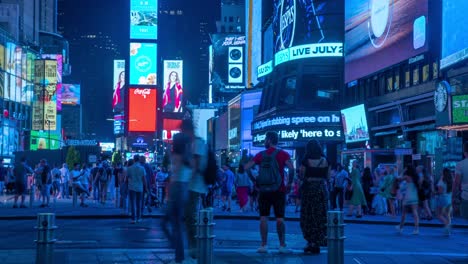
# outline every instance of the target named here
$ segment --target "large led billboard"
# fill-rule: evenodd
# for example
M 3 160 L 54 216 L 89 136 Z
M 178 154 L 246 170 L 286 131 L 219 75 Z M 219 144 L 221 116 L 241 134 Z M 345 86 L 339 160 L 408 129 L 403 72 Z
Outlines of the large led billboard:
M 61 94 L 61 98 L 62 104 L 69 105 L 79 105 L 80 103 L 80 92 L 81 88 L 80 84 L 62 84 Z
M 214 90 L 217 91 L 221 91 L 235 89 L 241 89 L 245 88 L 244 77 L 244 60 L 245 36 L 230 34 L 216 34 L 212 35 L 213 51 L 213 67 L 211 83 Z
M 340 57 L 343 55 L 342 48 L 342 25 L 341 25 L 343 9 L 343 1 L 335 0 L 320 0 L 316 1 L 310 0 L 276 0 L 275 4 L 273 20 L 273 25 L 275 61 L 275 66 L 285 62 L 298 59 L 320 57 Z
M 167 142 L 170 142 L 174 136 L 176 134 L 181 132 L 180 128 L 182 124 L 182 120 L 178 119 L 163 119 L 163 126 L 162 139 Z
M 164 64 L 164 69 L 163 73 L 164 77 L 164 86 L 163 101 L 162 103 L 164 112 L 172 112 L 181 113 L 183 110 L 182 106 L 183 98 L 183 60 L 165 60 L 163 64 Z
M 30 143 L 30 150 L 34 150 L 49 149 L 53 150 L 55 149 L 59 149 L 61 144 L 60 141 L 60 137 L 59 135 L 54 133 L 50 133 L 46 131 L 38 131 L 32 130 L 31 133 L 30 138 L 31 136 Z
M 129 66 L 130 70 L 130 85 L 156 85 L 157 79 L 157 44 L 151 43 L 130 43 L 130 62 Z
M 360 78 L 427 51 L 428 47 L 428 0 L 351 0 L 346 1 L 345 14 L 345 82 L 349 82 Z
M 46 129 L 51 130 L 56 130 L 57 105 L 56 100 L 57 70 L 57 60 L 36 60 L 35 63 L 34 100 L 32 122 L 32 130 L 42 130 Z
M 341 114 L 346 143 L 360 142 L 369 140 L 369 133 L 366 115 L 365 108 L 363 104 L 341 110 Z
M 158 91 L 155 89 L 129 88 L 129 98 L 128 125 L 128 131 L 133 132 L 155 132 L 156 130 L 157 92 Z
M 158 0 L 131 0 L 130 15 L 130 39 L 139 39 L 156 40 L 158 31 Z
M 468 23 L 468 17 L 465 12 L 468 10 L 468 1 L 461 0 L 443 0 L 442 17 L 442 59 L 440 65 L 441 69 L 442 69 L 468 58 L 468 36 L 465 25 Z
M 112 105 L 114 112 L 123 112 L 124 110 L 125 98 L 125 60 L 114 60 L 113 75 L 113 96 Z

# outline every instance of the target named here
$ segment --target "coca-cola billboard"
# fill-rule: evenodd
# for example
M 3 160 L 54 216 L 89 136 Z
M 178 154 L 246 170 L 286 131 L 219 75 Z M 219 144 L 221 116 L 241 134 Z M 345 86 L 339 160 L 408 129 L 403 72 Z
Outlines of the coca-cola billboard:
M 156 132 L 157 105 L 157 89 L 152 89 L 130 88 L 129 93 L 129 103 L 128 120 L 127 118 L 128 126 L 128 131 L 133 132 Z

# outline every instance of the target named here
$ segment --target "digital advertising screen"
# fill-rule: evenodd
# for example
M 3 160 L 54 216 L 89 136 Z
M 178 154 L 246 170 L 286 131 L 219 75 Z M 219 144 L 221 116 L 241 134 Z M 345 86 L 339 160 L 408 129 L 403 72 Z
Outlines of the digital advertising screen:
M 246 40 L 245 36 L 232 34 L 212 34 L 213 52 L 213 69 L 211 82 L 212 86 L 215 91 L 222 91 L 236 89 L 241 89 L 245 88 L 244 71 L 244 56 Z
M 468 123 L 468 95 L 459 95 L 455 96 L 452 96 L 452 118 L 453 124 Z
M 115 143 L 111 142 L 99 142 L 99 146 L 101 147 L 101 151 L 106 152 L 112 152 L 115 148 Z
M 153 89 L 129 88 L 129 98 L 128 125 L 128 132 L 156 132 L 157 90 Z
M 130 62 L 129 66 L 130 70 L 130 85 L 157 85 L 157 44 L 151 43 L 130 43 Z
M 124 134 L 125 128 L 125 118 L 124 114 L 115 114 L 114 117 L 114 135 L 120 135 Z
M 163 126 L 162 139 L 167 142 L 173 141 L 172 140 L 173 136 L 181 131 L 180 128 L 182 124 L 182 120 L 178 119 L 163 119 Z
M 273 22 L 275 65 L 294 60 L 299 59 L 319 57 L 342 57 L 343 53 L 342 23 L 343 1 L 337 0 L 276 0 L 275 3 Z
M 290 113 L 282 115 L 278 115 L 271 117 L 266 117 L 261 119 L 257 119 L 252 122 L 252 140 L 255 146 L 260 146 L 264 142 L 266 132 L 271 131 L 277 132 L 279 137 L 280 143 L 286 145 L 293 145 L 299 142 L 306 142 L 313 139 L 324 141 L 341 141 L 343 138 L 343 131 L 340 112 L 336 111 L 312 111 L 310 112 Z
M 67 105 L 79 105 L 80 103 L 80 92 L 81 88 L 80 84 L 62 84 L 61 94 L 61 98 L 62 104 Z
M 250 67 L 248 74 L 247 83 L 253 83 L 254 85 L 258 83 L 256 76 L 257 76 L 257 67 L 262 64 L 262 9 L 263 1 L 252 1 L 252 10 L 249 10 L 250 6 L 246 4 L 246 14 L 249 14 L 249 18 L 248 16 L 246 22 L 251 24 L 245 29 L 252 32 L 247 32 L 246 36 L 252 36 L 247 40 L 249 40 L 246 45 L 246 51 L 250 51 L 251 56 L 248 56 L 248 52 L 245 53 L 245 59 L 251 61 L 246 64 Z
M 113 97 L 112 104 L 114 113 L 115 112 L 123 112 L 125 107 L 125 71 L 125 60 L 114 60 L 113 71 Z
M 167 112 L 182 113 L 183 109 L 182 105 L 183 101 L 183 60 L 165 60 L 163 63 L 163 76 L 164 80 L 163 81 L 164 85 L 163 100 L 162 104 L 163 108 L 163 112 Z
M 229 148 L 228 147 L 228 112 L 225 112 L 218 117 L 215 123 L 214 133 L 215 135 L 215 147 L 214 145 L 215 150 L 220 150 Z
M 240 149 L 241 137 L 241 102 L 240 97 L 231 100 L 228 105 L 228 121 L 229 119 L 228 128 L 228 137 L 229 147 L 231 150 L 236 149 L 234 150 L 239 150 Z
M 51 150 L 58 149 L 59 149 L 61 145 L 60 142 L 60 137 L 59 135 L 54 133 L 50 133 L 46 131 L 40 131 L 32 130 L 31 133 L 30 138 L 31 136 L 30 143 L 30 150 L 53 149 Z
M 156 40 L 158 31 L 158 0 L 131 0 L 130 13 L 130 39 L 137 39 Z
M 369 140 L 369 132 L 365 108 L 364 104 L 363 104 L 341 110 L 341 114 L 343 126 L 345 137 L 345 142 L 348 143 L 358 142 L 365 141 Z
M 346 0 L 345 15 L 345 82 L 348 83 L 427 51 L 428 49 L 428 0 Z
M 467 25 L 468 19 L 466 13 L 468 9 L 468 1 L 452 0 L 442 0 L 442 59 L 440 63 L 441 69 L 445 68 L 458 62 L 465 60 L 468 56 L 468 35 L 465 27 L 458 25 Z

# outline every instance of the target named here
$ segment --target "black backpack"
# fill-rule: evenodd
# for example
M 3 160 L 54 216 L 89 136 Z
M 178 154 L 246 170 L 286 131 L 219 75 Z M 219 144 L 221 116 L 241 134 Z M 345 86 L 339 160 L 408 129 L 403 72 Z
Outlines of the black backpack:
M 203 173 L 204 179 L 206 184 L 209 185 L 213 185 L 216 183 L 217 177 L 217 166 L 216 161 L 215 154 L 211 146 L 212 145 L 208 145 L 207 158 L 207 165 Z

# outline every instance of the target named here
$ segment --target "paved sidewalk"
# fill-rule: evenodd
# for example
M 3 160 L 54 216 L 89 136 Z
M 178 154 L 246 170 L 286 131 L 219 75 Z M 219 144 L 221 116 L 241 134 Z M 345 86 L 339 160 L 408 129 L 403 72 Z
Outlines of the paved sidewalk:
M 105 205 L 97 204 L 90 200 L 86 201 L 89 207 L 83 208 L 78 206 L 74 208 L 71 199 L 61 199 L 51 202 L 50 208 L 39 208 L 40 203 L 36 201 L 32 208 L 12 208 L 13 204 L 11 197 L 7 197 L 6 202 L 3 196 L 0 206 L 0 220 L 31 219 L 35 219 L 38 213 L 50 212 L 55 213 L 57 218 L 62 219 L 102 219 L 127 218 L 128 216 L 123 210 L 115 207 L 115 201 L 108 201 Z M 400 220 L 399 216 L 395 217 L 375 215 L 367 215 L 360 219 L 353 217 L 345 217 L 345 223 L 375 224 L 394 225 L 398 224 Z M 231 212 L 224 212 L 219 208 L 215 208 L 215 219 L 235 219 L 254 220 L 258 219 L 258 212 L 241 212 L 235 209 Z M 300 212 L 295 212 L 295 206 L 287 206 L 286 213 L 286 221 L 299 221 Z M 453 219 L 453 226 L 457 228 L 468 228 L 468 220 L 457 217 Z M 434 226 L 441 227 L 441 222 L 435 218 L 430 221 L 424 220 L 419 221 L 421 226 Z M 153 213 L 146 212 L 145 217 L 150 217 L 157 218 L 161 217 L 163 213 L 163 209 L 157 208 L 153 208 Z M 413 222 L 411 215 L 408 215 L 407 223 L 412 224 Z M 29 206 L 29 198 L 26 198 L 26 205 Z
M 51 256 L 52 263 L 68 264 L 81 263 L 118 264 L 130 263 L 134 264 L 153 263 L 170 263 L 175 255 L 172 251 L 164 249 L 155 250 L 147 249 L 102 249 L 96 250 L 84 249 L 56 249 Z M 394 253 L 380 252 L 352 251 L 345 251 L 345 256 L 344 263 L 363 264 L 373 263 L 384 264 L 423 263 L 428 264 L 451 263 L 455 264 L 460 263 L 465 263 L 468 259 L 468 254 L 420 254 L 412 252 L 398 252 Z M 289 263 L 327 263 L 327 253 L 326 249 L 321 255 L 305 255 L 298 251 L 288 254 L 280 254 L 272 252 L 265 254 L 258 254 L 252 250 L 239 248 L 215 250 L 214 255 L 214 263 L 219 264 L 242 263 L 276 263 L 280 264 Z M 36 263 L 36 250 L 10 250 L 8 251 L 0 251 L 0 258 L 3 264 L 27 264 Z

